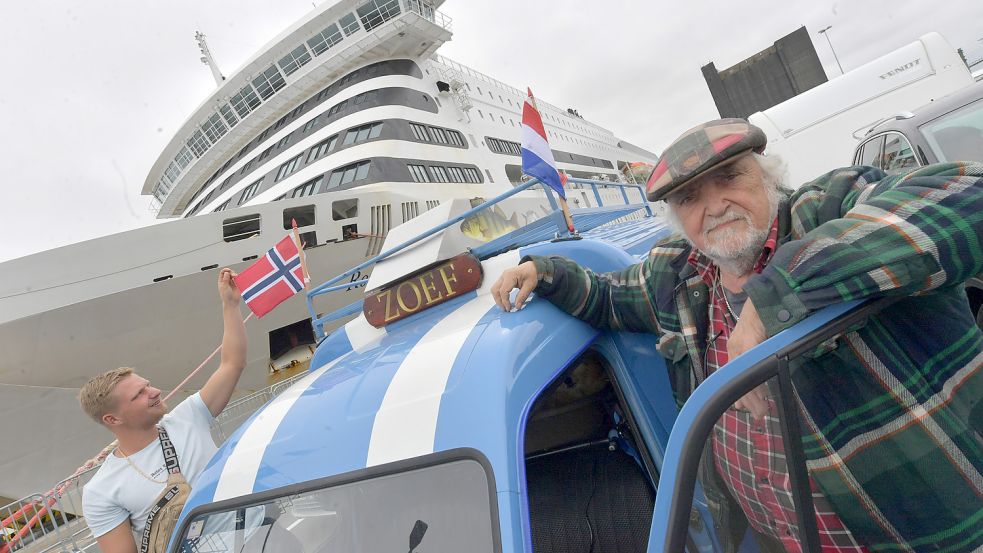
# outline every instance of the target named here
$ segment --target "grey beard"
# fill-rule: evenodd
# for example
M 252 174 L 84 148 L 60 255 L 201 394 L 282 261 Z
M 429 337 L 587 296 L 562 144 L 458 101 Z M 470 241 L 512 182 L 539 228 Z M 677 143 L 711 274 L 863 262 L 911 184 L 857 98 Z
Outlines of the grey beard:
M 724 272 L 740 276 L 750 273 L 759 258 L 771 228 L 759 229 L 749 225 L 750 229 L 735 247 L 727 248 L 716 245 L 708 245 L 702 252 L 708 257 Z M 720 242 L 726 242 L 730 236 L 722 236 Z M 730 230 L 722 230 L 721 233 L 730 233 Z

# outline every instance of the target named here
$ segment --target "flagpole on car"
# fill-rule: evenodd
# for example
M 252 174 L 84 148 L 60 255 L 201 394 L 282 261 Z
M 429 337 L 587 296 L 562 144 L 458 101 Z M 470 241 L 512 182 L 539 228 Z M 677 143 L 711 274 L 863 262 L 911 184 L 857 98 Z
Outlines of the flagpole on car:
M 306 257 L 303 245 L 300 240 L 296 219 L 291 219 L 293 237 L 298 249 L 302 271 L 304 276 L 303 282 L 305 291 L 309 290 L 310 278 L 306 261 Z

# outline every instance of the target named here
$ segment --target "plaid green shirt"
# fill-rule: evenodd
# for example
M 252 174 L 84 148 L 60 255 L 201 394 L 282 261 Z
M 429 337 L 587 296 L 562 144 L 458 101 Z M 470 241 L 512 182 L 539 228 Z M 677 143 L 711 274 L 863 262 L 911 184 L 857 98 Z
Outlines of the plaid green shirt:
M 983 271 L 983 164 L 951 163 L 924 167 L 906 175 L 888 177 L 876 168 L 854 167 L 834 171 L 798 189 L 779 213 L 780 244 L 768 266 L 744 285 L 770 336 L 797 323 L 815 310 L 844 301 L 890 295 L 905 297 L 869 320 L 862 328 L 843 334 L 815 354 L 793 361 L 792 376 L 803 418 L 802 435 L 809 471 L 858 540 L 876 551 L 971 551 L 983 547 L 983 339 L 967 303 L 963 282 Z M 680 404 L 703 379 L 708 326 L 708 287 L 686 260 L 692 247 L 678 238 L 657 245 L 645 261 L 618 272 L 599 275 L 560 257 L 532 257 L 542 280 L 535 292 L 596 327 L 656 333 L 660 352 L 666 359 L 677 400 Z

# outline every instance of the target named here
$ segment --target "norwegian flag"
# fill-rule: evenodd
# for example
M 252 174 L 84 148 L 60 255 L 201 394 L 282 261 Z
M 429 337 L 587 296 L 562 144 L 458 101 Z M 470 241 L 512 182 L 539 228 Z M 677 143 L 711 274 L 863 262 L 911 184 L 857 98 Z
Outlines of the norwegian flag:
M 246 304 L 257 317 L 261 317 L 304 288 L 305 277 L 300 258 L 300 253 L 292 236 L 287 236 L 280 241 L 261 258 L 234 279 Z

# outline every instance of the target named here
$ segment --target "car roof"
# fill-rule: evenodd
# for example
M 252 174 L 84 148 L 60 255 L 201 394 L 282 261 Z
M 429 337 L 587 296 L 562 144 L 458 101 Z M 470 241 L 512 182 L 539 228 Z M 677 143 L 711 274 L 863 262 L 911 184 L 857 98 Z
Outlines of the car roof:
M 905 114 L 899 114 L 895 118 L 883 121 L 875 125 L 865 134 L 864 139 L 868 138 L 880 133 L 892 130 L 898 130 L 905 131 L 921 125 L 948 113 L 957 108 L 979 99 L 983 97 L 983 82 L 977 82 L 964 88 L 923 105 Z

